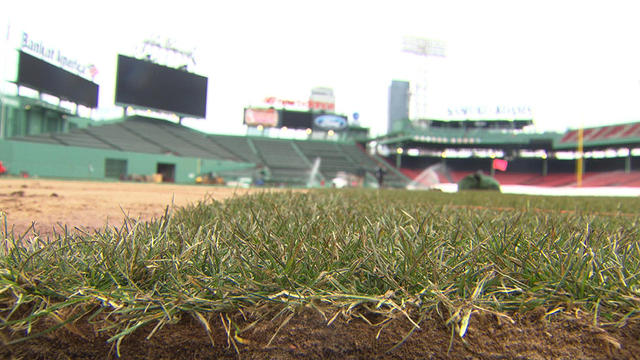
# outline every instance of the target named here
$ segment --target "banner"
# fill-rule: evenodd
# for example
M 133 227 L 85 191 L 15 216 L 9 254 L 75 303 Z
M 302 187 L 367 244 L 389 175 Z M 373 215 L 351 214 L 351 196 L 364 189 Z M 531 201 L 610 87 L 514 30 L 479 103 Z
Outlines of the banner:
M 253 126 L 274 127 L 278 125 L 279 116 L 278 115 L 278 111 L 275 109 L 268 109 L 250 108 L 246 108 L 244 116 L 244 123 L 248 126 Z
M 501 159 L 494 159 L 493 162 L 493 168 L 497 170 L 503 171 L 507 171 L 508 161 Z

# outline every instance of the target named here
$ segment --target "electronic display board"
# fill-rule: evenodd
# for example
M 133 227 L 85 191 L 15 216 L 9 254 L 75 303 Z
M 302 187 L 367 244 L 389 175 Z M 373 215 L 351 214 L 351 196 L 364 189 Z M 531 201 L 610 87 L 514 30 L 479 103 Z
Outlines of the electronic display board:
M 206 110 L 208 78 L 182 70 L 171 68 L 153 63 L 149 61 L 137 59 L 119 54 L 118 58 L 115 103 L 121 105 L 130 105 L 171 112 L 181 115 L 206 118 Z
M 98 104 L 98 98 L 99 86 L 93 82 L 63 69 L 20 50 L 17 83 L 24 86 L 91 108 L 97 108 Z

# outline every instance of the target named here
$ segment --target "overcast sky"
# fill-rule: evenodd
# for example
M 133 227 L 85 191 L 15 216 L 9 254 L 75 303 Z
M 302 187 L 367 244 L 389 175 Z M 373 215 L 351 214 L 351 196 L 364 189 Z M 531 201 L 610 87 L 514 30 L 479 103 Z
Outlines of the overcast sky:
M 197 66 L 192 70 L 209 78 L 207 119 L 187 123 L 201 130 L 219 133 L 243 133 L 242 109 L 269 96 L 295 100 L 306 100 L 313 86 L 328 86 L 334 88 L 337 111 L 345 114 L 360 113 L 361 123 L 377 134 L 386 131 L 388 88 L 392 79 L 409 80 L 416 77 L 415 57 L 401 52 L 403 35 L 442 40 L 446 45 L 446 57 L 425 59 L 429 79 L 427 104 L 434 117 L 444 116 L 450 106 L 530 106 L 538 129 L 564 130 L 569 127 L 602 125 L 640 120 L 640 24 L 636 1 L 490 1 L 392 1 L 378 3 L 370 1 L 131 1 L 23 1 L 6 2 L 0 16 L 5 42 L 21 31 L 84 62 L 96 64 L 99 71 L 96 81 L 101 85 L 100 106 L 105 109 L 113 108 L 116 54 L 134 55 L 145 38 L 171 38 L 178 47 L 195 51 Z

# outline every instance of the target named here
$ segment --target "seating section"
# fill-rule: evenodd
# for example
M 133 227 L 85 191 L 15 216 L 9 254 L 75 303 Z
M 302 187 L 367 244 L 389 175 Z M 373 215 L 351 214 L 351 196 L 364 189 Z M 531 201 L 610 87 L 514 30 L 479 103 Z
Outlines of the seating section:
M 148 121 L 134 121 L 129 120 L 120 124 L 132 133 L 144 139 L 149 143 L 165 148 L 172 153 L 178 156 L 183 156 L 201 158 L 211 158 L 215 156 L 214 154 L 204 149 L 202 149 L 166 130 L 165 126 L 159 126 L 156 124 L 149 123 Z
M 418 170 L 413 169 L 401 168 L 400 171 L 406 176 L 410 179 L 413 180 L 417 178 L 420 174 L 421 172 Z
M 278 140 L 263 138 L 253 138 L 251 140 L 256 150 L 266 166 L 270 169 L 270 177 L 269 181 L 274 182 L 305 184 L 308 180 L 312 165 L 306 157 L 297 149 L 292 140 Z
M 540 174 L 528 173 L 508 173 L 496 172 L 494 177 L 500 184 L 505 185 L 518 185 L 527 183 L 533 181 L 537 179 L 542 176 Z
M 640 172 L 635 172 L 634 174 L 633 172 L 633 176 L 629 176 L 629 178 L 621 182 L 620 182 L 619 186 L 632 187 L 640 187 Z
M 588 176 L 583 179 L 582 186 L 589 187 L 611 186 L 615 186 L 636 187 L 640 186 L 640 171 L 635 171 L 627 173 L 623 171 L 611 171 L 613 172 L 593 173 L 587 173 Z
M 583 141 L 586 143 L 619 139 L 640 138 L 640 123 L 630 123 L 632 124 L 604 126 L 593 128 L 587 128 L 583 130 Z M 559 142 L 560 144 L 573 143 L 578 143 L 579 131 L 577 130 L 571 130 L 564 135 Z
M 377 159 L 369 155 L 358 144 L 312 141 L 296 141 L 295 143 L 310 161 L 314 161 L 318 157 L 321 159 L 320 170 L 326 179 L 331 179 L 335 177 L 337 173 L 342 171 L 362 176 L 368 174 L 369 179 L 373 178 L 377 167 L 382 166 L 386 169 L 386 173 L 384 177 L 384 184 L 397 187 L 403 187 L 407 185 L 409 178 L 389 165 L 384 159 Z
M 306 185 L 309 179 L 310 175 L 311 169 L 283 168 L 270 168 L 270 175 L 268 180 L 270 183 L 279 184 L 302 185 Z
M 90 134 L 104 142 L 108 143 L 118 150 L 135 152 L 152 153 L 166 153 L 171 151 L 169 149 L 150 142 L 143 138 L 133 133 L 121 123 L 115 123 L 107 125 L 91 127 L 84 129 Z M 71 133 L 72 134 L 76 132 L 74 129 Z
M 179 138 L 188 142 L 194 146 L 207 152 L 217 158 L 238 161 L 242 161 L 241 159 L 206 136 L 204 134 L 172 123 L 161 123 L 160 126 L 170 133 Z
M 61 133 L 51 134 L 51 137 L 56 139 L 62 144 L 69 146 L 88 147 L 92 148 L 113 149 L 113 146 L 98 139 L 87 132 L 81 129 L 77 129 L 71 133 Z
M 258 155 L 253 148 L 248 137 L 238 136 L 210 135 L 206 137 L 221 148 L 229 152 L 243 161 L 262 165 L 263 161 Z
M 258 153 L 264 161 L 265 164 L 271 168 L 282 168 L 305 169 L 309 169 L 311 166 L 310 162 L 304 157 L 299 152 L 294 146 L 293 141 L 283 140 L 275 140 L 263 138 L 254 138 L 252 141 Z
M 546 176 L 540 176 L 533 179 L 522 184 L 522 185 L 539 186 L 553 187 L 568 186 L 572 186 L 576 184 L 576 175 L 573 173 L 557 173 L 553 174 L 550 174 Z
M 320 173 L 327 179 L 331 179 L 335 177 L 339 171 L 343 171 L 357 169 L 359 164 L 351 160 L 336 143 L 332 142 L 310 141 L 295 141 L 295 144 L 306 157 L 313 163 L 316 158 L 320 158 Z

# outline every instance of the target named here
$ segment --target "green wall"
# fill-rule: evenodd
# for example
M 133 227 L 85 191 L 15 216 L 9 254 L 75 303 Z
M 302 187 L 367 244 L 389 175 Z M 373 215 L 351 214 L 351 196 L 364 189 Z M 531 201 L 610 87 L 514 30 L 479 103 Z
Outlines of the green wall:
M 8 138 L 20 136 L 35 135 L 46 133 L 59 133 L 66 132 L 74 128 L 85 128 L 95 123 L 93 120 L 76 116 L 64 109 L 37 99 L 12 96 L 0 96 L 0 138 Z M 106 124 L 106 122 L 101 122 L 100 125 Z
M 31 176 L 60 178 L 79 179 L 108 180 L 105 176 L 105 162 L 106 158 L 127 160 L 127 175 L 150 175 L 156 173 L 158 163 L 175 164 L 175 183 L 194 183 L 195 179 L 189 176 L 212 172 L 222 173 L 228 171 L 244 169 L 253 167 L 253 164 L 221 160 L 178 157 L 171 155 L 136 153 L 80 147 L 66 146 L 7 140 L 0 140 L 0 159 L 11 175 L 18 175 L 25 171 Z

